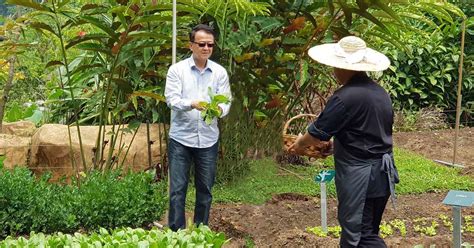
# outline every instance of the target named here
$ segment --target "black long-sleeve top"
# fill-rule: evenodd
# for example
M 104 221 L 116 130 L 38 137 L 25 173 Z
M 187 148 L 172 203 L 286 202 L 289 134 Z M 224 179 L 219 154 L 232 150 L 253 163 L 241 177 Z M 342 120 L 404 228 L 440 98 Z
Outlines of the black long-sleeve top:
M 328 141 L 333 135 L 337 141 L 338 145 L 342 146 L 346 156 L 348 155 L 353 159 L 372 159 L 380 158 L 386 153 L 392 152 L 392 136 L 393 114 L 392 102 L 387 92 L 379 85 L 372 80 L 364 73 L 359 73 L 354 76 L 343 86 L 334 93 L 328 101 L 326 106 L 316 121 L 309 126 L 308 131 L 311 135 L 323 141 Z M 337 148 L 335 144 L 335 156 L 337 156 Z

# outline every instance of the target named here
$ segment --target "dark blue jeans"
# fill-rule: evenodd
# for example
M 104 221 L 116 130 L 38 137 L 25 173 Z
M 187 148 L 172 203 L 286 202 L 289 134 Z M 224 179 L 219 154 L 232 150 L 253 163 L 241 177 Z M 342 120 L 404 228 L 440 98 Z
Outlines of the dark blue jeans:
M 212 199 L 211 190 L 215 180 L 217 156 L 218 150 L 218 142 L 209 148 L 198 148 L 188 147 L 170 138 L 168 148 L 170 183 L 170 200 L 168 220 L 168 225 L 171 230 L 175 231 L 186 228 L 185 211 L 185 203 L 187 190 L 189 179 L 189 173 L 192 162 L 194 162 L 195 173 L 195 179 L 196 197 L 194 213 L 194 222 L 196 225 L 203 224 L 208 225 L 209 215 Z

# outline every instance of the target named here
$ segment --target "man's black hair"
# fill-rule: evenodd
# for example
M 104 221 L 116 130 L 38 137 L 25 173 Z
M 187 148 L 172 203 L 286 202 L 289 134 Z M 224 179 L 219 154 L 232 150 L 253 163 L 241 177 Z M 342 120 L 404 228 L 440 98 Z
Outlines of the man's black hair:
M 196 32 L 201 31 L 203 31 L 209 34 L 213 35 L 214 40 L 216 37 L 215 32 L 213 28 L 205 24 L 197 24 L 192 30 L 189 35 L 189 38 L 191 42 L 194 42 Z

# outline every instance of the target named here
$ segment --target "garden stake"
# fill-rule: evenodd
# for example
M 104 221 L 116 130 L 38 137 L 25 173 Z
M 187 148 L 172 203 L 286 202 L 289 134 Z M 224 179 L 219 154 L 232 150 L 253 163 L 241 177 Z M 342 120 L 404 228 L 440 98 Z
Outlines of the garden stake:
M 320 184 L 321 192 L 321 225 L 324 232 L 327 233 L 327 205 L 326 188 L 326 184 L 325 182 L 321 182 Z
M 474 203 L 474 192 L 450 190 L 447 195 L 443 201 L 443 204 L 452 206 L 453 210 L 453 248 L 460 248 L 461 246 L 461 207 L 471 207 Z
M 461 219 L 461 207 L 457 206 L 453 206 L 453 247 L 458 248 L 462 247 L 461 246 L 461 224 L 462 226 Z
M 328 232 L 327 223 L 327 197 L 326 182 L 330 182 L 334 177 L 335 175 L 335 171 L 333 170 L 324 170 L 315 176 L 315 182 L 319 182 L 320 183 L 320 187 L 321 207 L 320 205 L 321 211 L 321 224 L 323 232 L 327 233 Z

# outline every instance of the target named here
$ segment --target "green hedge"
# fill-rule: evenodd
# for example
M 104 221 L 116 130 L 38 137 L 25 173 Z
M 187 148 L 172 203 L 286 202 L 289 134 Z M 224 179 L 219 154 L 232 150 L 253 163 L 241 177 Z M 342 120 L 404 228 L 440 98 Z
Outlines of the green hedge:
M 102 173 L 95 172 L 82 177 L 80 184 L 62 185 L 48 183 L 48 176 L 37 179 L 27 168 L 17 168 L 12 171 L 0 170 L 0 238 L 4 238 L 9 235 L 16 235 L 27 234 L 33 231 L 38 232 L 50 233 L 59 231 L 66 232 L 71 232 L 79 229 L 92 230 L 98 229 L 98 227 L 111 228 L 124 226 L 139 227 L 160 219 L 165 210 L 167 201 L 166 184 L 154 184 L 152 175 L 144 173 L 128 173 L 122 176 L 117 172 Z
M 200 226 L 199 228 L 191 227 L 187 229 L 174 232 L 170 230 L 162 231 L 155 229 L 149 230 L 125 228 L 117 229 L 109 233 L 106 229 L 101 228 L 99 232 L 88 235 L 77 233 L 73 235 L 58 233 L 54 235 L 45 235 L 41 233 L 31 233 L 28 239 L 21 237 L 17 239 L 10 237 L 0 242 L 0 248 L 27 247 L 42 247 L 46 248 L 51 247 L 213 247 L 220 248 L 226 241 L 224 233 L 214 233 L 206 226 Z

